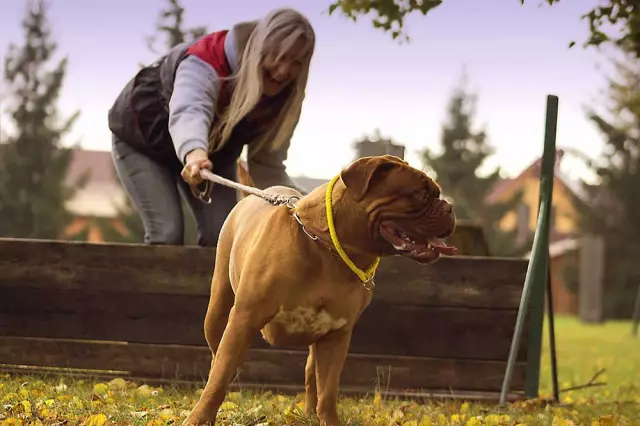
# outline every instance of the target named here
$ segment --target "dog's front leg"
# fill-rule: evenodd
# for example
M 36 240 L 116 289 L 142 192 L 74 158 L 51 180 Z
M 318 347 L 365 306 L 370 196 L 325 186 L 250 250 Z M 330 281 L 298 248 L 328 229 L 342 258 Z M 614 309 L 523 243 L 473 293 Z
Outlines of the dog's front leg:
M 318 402 L 316 378 L 316 368 L 314 350 L 314 345 L 309 345 L 309 353 L 305 368 L 305 412 L 307 416 L 311 416 L 316 413 L 316 407 Z
M 314 353 L 316 368 L 316 375 L 318 398 L 317 411 L 320 422 L 320 426 L 342 426 L 337 413 L 337 400 L 339 388 L 340 377 L 350 344 L 351 334 L 350 330 L 332 331 L 314 344 Z
M 192 426 L 209 424 L 214 425 L 219 407 L 224 400 L 228 387 L 251 344 L 252 337 L 263 327 L 266 321 L 252 313 L 252 310 L 247 308 L 239 310 L 234 306 L 231 310 L 228 322 L 219 345 L 218 350 L 214 358 L 208 380 L 198 402 L 182 425 Z

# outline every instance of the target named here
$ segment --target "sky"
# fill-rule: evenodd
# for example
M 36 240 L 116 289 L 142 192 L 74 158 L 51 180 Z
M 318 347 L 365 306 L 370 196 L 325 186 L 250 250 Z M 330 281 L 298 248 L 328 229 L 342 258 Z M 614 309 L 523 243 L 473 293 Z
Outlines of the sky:
M 558 147 L 573 147 L 596 157 L 602 148 L 602 137 L 585 116 L 585 107 L 599 104 L 600 91 L 606 86 L 603 71 L 597 68 L 607 63 L 605 55 L 581 46 L 587 35 L 587 23 L 579 17 L 598 2 L 594 0 L 564 0 L 550 8 L 541 0 L 527 0 L 522 7 L 519 0 L 449 0 L 426 16 L 412 15 L 405 24 L 412 42 L 402 44 L 372 26 L 370 18 L 362 17 L 356 23 L 340 15 L 326 13 L 330 0 L 235 0 L 224 3 L 211 0 L 184 0 L 186 26 L 206 25 L 210 31 L 228 28 L 239 21 L 258 19 L 272 9 L 284 6 L 294 7 L 306 15 L 314 27 L 317 39 L 302 116 L 292 141 L 286 167 L 291 175 L 328 179 L 354 159 L 353 141 L 376 132 L 406 146 L 406 158 L 414 167 L 422 167 L 417 151 L 427 146 L 437 151 L 448 101 L 464 67 L 468 73 L 469 87 L 478 95 L 475 126 L 486 129 L 489 142 L 497 152 L 485 165 L 484 171 L 500 166 L 504 176 L 515 176 L 542 154 L 546 95 L 553 94 L 559 97 Z M 50 23 L 59 48 L 57 57 L 68 56 L 68 70 L 59 105 L 64 117 L 80 110 L 81 114 L 68 141 L 87 149 L 110 150 L 111 137 L 107 124 L 107 112 L 117 95 L 142 63 L 152 63 L 158 56 L 148 49 L 144 38 L 153 34 L 159 11 L 164 8 L 166 0 L 50 0 Z M 25 0 L 2 0 L 0 47 L 3 57 L 10 42 L 23 43 L 21 23 L 25 9 Z M 561 170 L 573 177 L 590 178 L 571 157 L 565 161 Z M 2 115 L 2 129 L 10 129 L 10 120 Z M 574 49 L 567 48 L 572 39 L 578 42 Z

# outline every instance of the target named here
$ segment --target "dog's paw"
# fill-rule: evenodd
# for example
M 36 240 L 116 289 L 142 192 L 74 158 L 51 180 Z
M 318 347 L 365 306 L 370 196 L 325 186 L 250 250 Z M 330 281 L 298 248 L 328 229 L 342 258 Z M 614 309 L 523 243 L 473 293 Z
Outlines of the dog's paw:
M 182 424 L 182 426 L 211 426 L 215 424 L 215 418 L 212 418 L 204 413 L 199 412 L 195 411 L 192 411 L 185 420 Z

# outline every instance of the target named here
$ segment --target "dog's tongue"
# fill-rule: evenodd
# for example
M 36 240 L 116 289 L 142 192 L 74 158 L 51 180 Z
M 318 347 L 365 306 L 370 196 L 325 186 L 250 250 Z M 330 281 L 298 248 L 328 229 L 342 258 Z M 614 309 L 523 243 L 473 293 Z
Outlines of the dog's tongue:
M 448 255 L 456 255 L 458 251 L 455 246 L 448 246 L 440 239 L 432 237 L 427 240 L 432 246 L 433 250 L 441 254 Z

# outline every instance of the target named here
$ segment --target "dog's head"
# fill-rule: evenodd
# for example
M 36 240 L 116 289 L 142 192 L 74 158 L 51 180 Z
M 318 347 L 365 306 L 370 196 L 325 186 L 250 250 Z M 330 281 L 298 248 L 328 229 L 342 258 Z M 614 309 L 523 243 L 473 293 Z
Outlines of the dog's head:
M 421 263 L 430 263 L 435 261 L 443 254 L 455 254 L 457 249 L 445 245 L 441 240 L 451 235 L 455 229 L 456 221 L 452 206 L 440 198 L 441 194 L 439 186 L 423 172 L 412 167 L 396 156 L 384 155 L 359 158 L 341 172 L 341 179 L 346 188 L 346 195 L 362 207 L 370 219 L 373 235 L 384 253 L 388 255 L 399 254 Z

